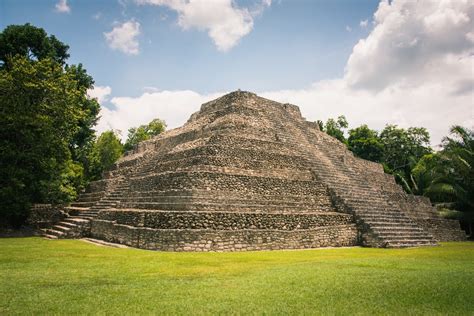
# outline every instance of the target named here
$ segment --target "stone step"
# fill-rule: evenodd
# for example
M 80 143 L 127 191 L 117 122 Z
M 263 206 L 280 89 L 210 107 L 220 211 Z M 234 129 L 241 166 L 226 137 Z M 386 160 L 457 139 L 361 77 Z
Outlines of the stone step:
M 361 218 L 373 221 L 380 219 L 382 222 L 386 219 L 392 220 L 395 219 L 399 219 L 403 221 L 407 221 L 412 222 L 412 220 L 408 217 L 402 213 L 390 213 L 386 214 L 382 212 L 372 213 L 367 213 L 355 211 L 354 214 L 355 214 Z
M 382 212 L 372 213 L 368 213 L 355 211 L 355 214 L 361 218 L 364 219 L 384 218 L 390 219 L 393 220 L 410 220 L 410 218 L 409 218 L 403 214 L 399 213 L 386 213 Z
M 97 216 L 98 212 L 92 211 L 87 211 L 89 212 L 84 212 L 77 215 L 78 217 L 79 215 L 86 216 L 90 216 L 92 217 Z
M 90 207 L 94 205 L 96 203 L 94 202 L 73 202 L 69 205 L 72 207 L 82 207 L 80 208 Z
M 399 235 L 388 235 L 384 236 L 379 236 L 386 241 L 393 242 L 404 242 L 408 240 L 411 241 L 432 241 L 432 237 L 427 235 L 424 236 L 420 235 L 409 235 L 405 236 Z
M 53 226 L 52 225 L 52 229 L 66 233 L 70 231 L 71 229 L 70 227 L 62 226 L 61 227 L 61 223 L 58 224 Z
M 63 238 L 65 235 L 66 234 L 62 231 L 56 230 L 52 228 L 48 228 L 50 229 L 45 229 L 43 230 L 46 234 L 56 236 L 58 238 Z
M 437 246 L 437 243 L 432 241 L 426 241 L 424 242 L 389 242 L 387 243 L 387 247 L 392 248 L 406 248 L 410 247 L 429 246 Z
M 87 213 L 85 214 L 79 214 L 83 217 L 93 217 L 91 218 L 97 217 L 98 213 Z
M 58 239 L 58 236 L 46 233 L 42 233 L 44 234 L 42 236 L 49 239 Z
M 87 219 L 82 218 L 75 216 L 74 217 L 70 217 L 63 220 L 62 222 L 67 222 L 79 225 L 84 223 L 88 223 L 90 221 Z
M 414 232 L 416 231 L 423 232 L 425 231 L 421 228 L 417 226 L 391 226 L 387 225 L 381 226 L 370 225 L 370 227 L 374 230 L 381 232 L 387 231 L 388 232 L 393 232 L 391 231 L 398 232 L 402 232 L 406 231 L 408 232 L 412 231 Z
M 86 219 L 90 221 L 90 220 L 94 219 L 94 216 L 84 215 L 77 215 L 77 218 Z
M 437 243 L 431 239 L 405 239 L 403 240 L 385 240 L 385 247 L 390 248 L 415 247 L 420 246 L 432 246 L 437 245 Z
M 62 221 L 57 225 L 59 225 L 70 228 L 71 229 L 77 228 L 78 226 L 79 225 L 73 222 L 65 221 L 64 220 Z
M 89 210 L 89 207 L 79 207 L 71 206 L 67 206 L 64 208 L 69 210 L 81 212 Z
M 415 232 L 411 231 L 407 232 L 398 232 L 376 231 L 377 235 L 385 240 L 396 239 L 431 239 L 430 235 L 429 237 L 425 232 Z

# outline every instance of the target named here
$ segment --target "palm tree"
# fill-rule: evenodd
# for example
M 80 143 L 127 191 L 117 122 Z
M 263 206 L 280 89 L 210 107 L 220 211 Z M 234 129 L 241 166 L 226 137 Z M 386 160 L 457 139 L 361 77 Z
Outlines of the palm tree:
M 442 144 L 443 148 L 439 155 L 438 163 L 431 172 L 432 179 L 428 187 L 424 190 L 424 194 L 435 201 L 442 202 L 451 202 L 453 207 L 462 213 L 461 221 L 467 229 L 470 236 L 474 237 L 473 223 L 474 217 L 474 131 L 460 126 L 453 126 L 450 131 L 450 136 L 444 138 Z

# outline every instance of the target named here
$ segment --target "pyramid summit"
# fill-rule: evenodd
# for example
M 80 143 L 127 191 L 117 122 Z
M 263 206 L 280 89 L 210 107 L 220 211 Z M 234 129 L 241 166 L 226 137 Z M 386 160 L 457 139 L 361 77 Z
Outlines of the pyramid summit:
M 113 169 L 107 172 L 102 180 L 93 182 L 66 210 L 70 215 L 54 226 L 44 230 L 48 236 L 61 238 L 87 236 L 97 239 L 147 249 L 171 251 L 228 251 L 311 248 L 330 246 L 343 246 L 402 247 L 436 245 L 438 241 L 465 239 L 458 222 L 440 218 L 427 198 L 406 194 L 391 175 L 385 174 L 381 165 L 355 157 L 341 142 L 321 131 L 316 123 L 305 121 L 297 106 L 275 102 L 245 91 L 236 91 L 204 104 L 182 127 L 170 130 L 142 143 L 116 163 Z

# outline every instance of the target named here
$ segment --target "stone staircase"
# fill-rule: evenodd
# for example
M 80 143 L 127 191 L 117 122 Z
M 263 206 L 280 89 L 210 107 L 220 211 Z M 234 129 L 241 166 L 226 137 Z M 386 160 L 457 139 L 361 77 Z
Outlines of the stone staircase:
M 71 215 L 55 225 L 49 228 L 45 228 L 41 230 L 44 237 L 52 239 L 67 238 L 77 238 L 89 236 L 91 220 L 95 218 L 100 210 L 108 209 L 116 206 L 120 201 L 122 194 L 128 187 L 127 182 L 125 177 L 119 177 L 113 181 L 102 196 L 97 196 L 90 198 L 87 194 L 83 194 L 79 200 L 66 207 L 67 211 Z
M 342 143 L 323 133 L 318 132 L 308 133 L 307 127 L 302 126 L 302 122 L 295 120 L 290 124 L 288 117 L 280 117 L 278 121 L 282 125 L 278 128 L 282 134 L 278 137 L 288 142 L 296 143 L 297 138 L 302 145 L 312 165 L 312 170 L 316 178 L 327 186 L 339 209 L 354 215 L 357 223 L 362 233 L 360 241 L 363 245 L 381 247 L 407 247 L 436 245 L 434 238 L 420 227 L 402 211 L 399 205 L 388 197 L 381 189 L 380 183 L 373 183 L 370 172 L 357 166 L 357 161 Z M 394 182 L 393 177 L 384 176 L 384 180 L 393 186 Z M 349 159 L 351 163 L 346 163 Z

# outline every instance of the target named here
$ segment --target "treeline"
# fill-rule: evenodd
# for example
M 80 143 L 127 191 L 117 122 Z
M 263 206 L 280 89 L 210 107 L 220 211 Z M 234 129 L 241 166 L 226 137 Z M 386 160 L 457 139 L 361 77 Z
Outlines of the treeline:
M 154 120 L 150 124 L 130 129 L 127 140 L 123 146 L 116 132 L 108 131 L 97 137 L 93 129 L 99 117 L 100 106 L 96 99 L 87 97 L 87 90 L 93 88 L 94 81 L 81 64 L 71 65 L 67 63 L 69 47 L 52 35 L 48 35 L 43 29 L 27 24 L 7 26 L 0 34 L 0 226 L 19 226 L 25 222 L 31 203 L 66 203 L 75 199 L 80 191 L 91 181 L 100 178 L 103 171 L 111 167 L 124 151 L 132 149 L 137 143 L 163 131 L 166 126 L 162 120 Z
M 369 128 L 366 124 L 349 130 L 349 125 L 344 115 L 334 119 L 329 119 L 325 122 L 317 121 L 321 130 L 334 137 L 346 145 L 358 157 L 383 164 L 386 173 L 394 174 L 396 180 L 404 189 L 408 193 L 427 196 L 435 203 L 443 216 L 459 219 L 469 235 L 473 237 L 474 209 L 474 131 L 461 126 L 453 126 L 450 131 L 450 135 L 443 138 L 440 151 L 435 152 L 430 146 L 430 134 L 425 128 L 413 127 L 406 129 L 393 125 L 388 125 L 380 132 Z

